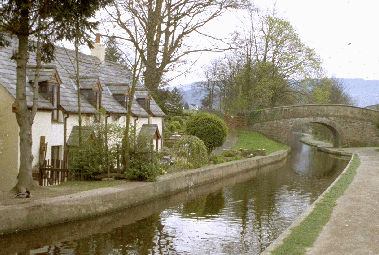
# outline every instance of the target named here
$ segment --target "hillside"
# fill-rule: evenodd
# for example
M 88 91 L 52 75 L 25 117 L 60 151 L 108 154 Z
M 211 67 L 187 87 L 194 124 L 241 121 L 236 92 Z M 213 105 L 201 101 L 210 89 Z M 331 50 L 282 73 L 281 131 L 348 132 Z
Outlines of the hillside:
M 356 104 L 356 106 L 363 107 L 374 105 L 379 103 L 379 80 L 372 80 L 356 79 L 352 79 L 338 78 L 344 85 L 346 89 L 346 92 L 355 100 Z
M 337 78 L 339 80 L 343 83 L 347 93 L 354 99 L 355 105 L 360 107 L 364 107 L 372 105 L 379 104 L 379 80 L 366 80 L 358 78 L 357 79 Z M 189 104 L 195 104 L 201 107 L 201 99 L 204 97 L 205 93 L 199 89 L 195 89 L 199 82 L 194 83 L 183 85 L 177 87 L 183 96 L 183 100 Z

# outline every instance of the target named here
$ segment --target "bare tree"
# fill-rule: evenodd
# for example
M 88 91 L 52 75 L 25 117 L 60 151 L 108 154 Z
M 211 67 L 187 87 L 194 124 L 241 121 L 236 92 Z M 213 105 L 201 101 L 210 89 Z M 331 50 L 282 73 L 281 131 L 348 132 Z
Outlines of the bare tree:
M 239 7 L 243 0 L 200 0 L 196 1 L 190 0 L 142 0 L 140 1 L 128 0 L 114 2 L 113 8 L 109 8 L 108 11 L 112 23 L 122 30 L 126 35 L 131 44 L 138 50 L 142 58 L 142 62 L 145 68 L 144 73 L 144 79 L 145 87 L 150 90 L 154 90 L 158 88 L 164 73 L 186 55 L 195 52 L 220 50 L 213 47 L 206 48 L 196 47 L 191 47 L 186 41 L 190 35 L 195 34 L 211 37 L 201 31 L 201 28 L 211 21 L 223 14 L 227 9 Z M 135 36 L 134 32 L 136 29 L 139 34 L 146 34 L 146 40 L 143 45 L 139 44 L 138 40 Z

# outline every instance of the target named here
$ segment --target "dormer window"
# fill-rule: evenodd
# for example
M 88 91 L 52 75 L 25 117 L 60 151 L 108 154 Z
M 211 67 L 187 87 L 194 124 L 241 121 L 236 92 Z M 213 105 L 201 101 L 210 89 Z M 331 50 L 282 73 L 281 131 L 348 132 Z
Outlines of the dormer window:
M 116 94 L 113 95 L 116 100 L 126 109 L 127 109 L 128 101 L 128 100 L 126 95 L 114 95 Z
M 102 86 L 101 86 L 99 78 L 96 76 L 82 76 L 84 77 L 80 77 L 80 91 L 81 93 L 90 104 L 96 109 L 97 113 L 95 116 L 97 121 L 98 119 L 99 121 L 99 112 L 101 108 L 102 94 Z
M 101 91 L 94 91 L 93 93 L 92 104 L 96 109 L 98 111 L 100 110 L 101 106 L 101 95 L 102 95 Z
M 119 103 L 126 109 L 128 109 L 129 102 L 130 88 L 128 84 L 119 83 L 121 84 L 115 83 L 110 83 L 112 84 L 107 84 L 107 86 L 109 90 L 117 101 Z
M 137 101 L 142 108 L 146 111 L 149 112 L 150 110 L 150 96 L 145 97 L 147 98 L 137 98 Z
M 56 70 L 55 66 L 43 66 L 39 71 L 39 80 L 38 78 L 39 93 L 49 101 L 53 107 L 52 116 L 52 121 L 57 122 L 59 121 L 59 112 L 58 108 L 60 103 L 60 85 L 62 82 Z M 36 71 L 36 66 L 28 66 L 27 71 L 30 83 L 34 83 Z
M 39 85 L 39 93 L 44 96 L 47 100 L 49 100 L 52 105 L 53 105 L 54 109 L 52 113 L 52 121 L 58 121 L 58 107 L 60 99 L 60 88 L 59 84 L 52 83 L 46 82 L 40 82 Z

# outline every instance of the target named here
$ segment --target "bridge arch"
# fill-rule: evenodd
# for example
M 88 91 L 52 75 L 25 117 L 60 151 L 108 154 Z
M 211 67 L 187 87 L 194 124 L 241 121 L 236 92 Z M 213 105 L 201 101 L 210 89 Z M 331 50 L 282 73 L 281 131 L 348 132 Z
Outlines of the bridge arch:
M 292 136 L 295 127 L 309 123 L 317 123 L 326 127 L 332 132 L 334 139 L 334 147 L 369 146 L 379 146 L 379 132 L 378 128 L 379 120 L 379 112 L 374 110 L 369 109 L 343 105 L 297 105 L 295 106 L 276 107 L 253 112 L 248 115 L 247 125 L 250 130 L 262 133 L 274 140 L 288 144 Z
M 318 124 L 323 126 L 327 128 L 331 133 L 333 137 L 333 147 L 339 148 L 341 144 L 341 136 L 342 136 L 341 132 L 338 127 L 336 127 L 334 123 L 327 120 L 328 119 L 316 118 L 318 119 L 311 118 L 313 119 L 308 118 L 304 118 L 302 119 L 298 119 L 295 122 L 294 126 L 289 130 L 289 134 L 286 135 L 291 136 L 292 136 L 292 134 L 298 127 L 303 126 L 307 124 Z

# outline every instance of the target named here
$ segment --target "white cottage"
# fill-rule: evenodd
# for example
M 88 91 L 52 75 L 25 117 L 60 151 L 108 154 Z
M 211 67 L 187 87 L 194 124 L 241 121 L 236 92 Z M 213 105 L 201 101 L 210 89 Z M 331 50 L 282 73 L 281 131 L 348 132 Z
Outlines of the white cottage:
M 33 166 L 38 166 L 41 150 L 45 154 L 47 160 L 53 161 L 65 160 L 65 148 L 74 127 L 78 125 L 78 95 L 80 96 L 82 119 L 83 125 L 89 125 L 95 122 L 117 123 L 125 126 L 129 95 L 129 87 L 131 83 L 131 73 L 122 65 L 105 60 L 105 49 L 98 36 L 92 56 L 83 54 L 79 56 L 80 63 L 79 74 L 80 92 L 76 86 L 75 73 L 75 52 L 61 47 L 56 48 L 54 61 L 42 67 L 38 81 L 39 85 L 39 94 L 38 109 L 33 126 Z M 0 48 L 0 191 L 8 190 L 16 184 L 19 165 L 19 148 L 18 127 L 15 115 L 12 111 L 12 105 L 16 96 L 16 62 L 10 59 L 18 43 L 14 41 L 10 47 Z M 140 84 L 136 91 L 132 109 L 131 123 L 136 126 L 137 131 L 148 128 L 158 151 L 163 145 L 163 128 L 164 114 L 147 90 Z M 31 85 L 35 78 L 35 56 L 31 53 L 27 74 L 28 81 Z M 27 92 L 28 103 L 31 107 L 32 97 L 32 89 L 30 85 Z M 104 109 L 106 114 L 100 117 L 100 109 Z M 155 127 L 156 131 L 150 131 Z

